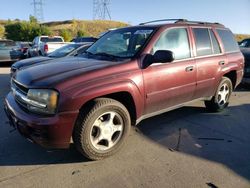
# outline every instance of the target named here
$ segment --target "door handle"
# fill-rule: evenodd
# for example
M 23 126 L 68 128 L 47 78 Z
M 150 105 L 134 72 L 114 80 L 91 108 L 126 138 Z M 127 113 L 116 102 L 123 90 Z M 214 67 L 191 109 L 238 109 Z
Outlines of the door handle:
M 186 72 L 190 72 L 194 70 L 194 67 L 192 66 L 188 66 L 190 67 L 186 67 L 185 70 Z
M 225 65 L 225 61 L 221 61 L 217 64 L 221 65 Z

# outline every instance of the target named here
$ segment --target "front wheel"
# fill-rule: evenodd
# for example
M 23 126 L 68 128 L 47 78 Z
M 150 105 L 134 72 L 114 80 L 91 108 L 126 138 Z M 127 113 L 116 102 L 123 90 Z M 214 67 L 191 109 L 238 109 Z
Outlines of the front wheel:
M 117 152 L 121 147 L 129 133 L 130 127 L 131 125 L 130 116 L 127 110 L 124 105 L 117 101 L 112 99 L 104 98 L 100 98 L 93 101 L 86 107 L 81 111 L 74 129 L 73 134 L 73 140 L 76 147 L 78 151 L 88 158 L 92 160 L 99 160 L 110 156 Z
M 233 88 L 232 83 L 230 79 L 226 77 L 223 77 L 219 85 L 215 95 L 213 97 L 210 101 L 205 101 L 205 105 L 208 110 L 214 112 L 222 111 L 223 109 L 227 107 L 229 103 L 229 99 L 231 95 Z

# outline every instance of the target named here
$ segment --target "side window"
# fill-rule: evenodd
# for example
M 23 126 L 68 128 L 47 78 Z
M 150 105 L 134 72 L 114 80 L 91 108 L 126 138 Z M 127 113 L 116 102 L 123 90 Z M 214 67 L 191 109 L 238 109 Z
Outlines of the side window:
M 225 52 L 232 52 L 239 51 L 239 47 L 236 41 L 234 36 L 231 31 L 223 29 L 217 29 L 217 31 L 222 41 L 224 48 Z
M 191 56 L 187 31 L 185 28 L 177 28 L 173 29 L 170 29 L 165 31 L 160 37 L 156 43 L 155 43 L 153 48 L 152 51 L 153 55 L 157 50 L 169 50 L 173 52 L 174 52 L 175 58 L 176 60 L 181 59 L 190 58 Z
M 202 56 L 209 55 L 213 54 L 212 49 L 211 42 L 208 29 L 206 28 L 193 28 L 193 32 L 195 37 L 195 41 L 196 47 L 197 56 Z
M 210 30 L 209 29 L 211 38 L 212 42 L 213 48 L 213 53 L 216 54 L 220 54 L 221 52 L 221 50 L 218 42 L 215 36 L 213 31 L 211 29 Z

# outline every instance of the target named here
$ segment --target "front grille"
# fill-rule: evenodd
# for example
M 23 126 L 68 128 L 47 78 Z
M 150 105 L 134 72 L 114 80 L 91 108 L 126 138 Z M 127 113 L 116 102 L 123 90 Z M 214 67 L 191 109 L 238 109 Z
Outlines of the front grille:
M 11 79 L 11 85 L 12 91 L 16 101 L 20 106 L 25 108 L 26 110 L 27 108 L 27 104 L 23 101 L 19 95 L 17 95 L 17 92 L 25 96 L 27 96 L 28 90 L 28 88 L 27 88 L 21 84 L 16 81 L 17 80 Z
M 15 88 L 16 90 L 20 92 L 24 95 L 26 96 L 28 92 L 28 88 L 27 88 L 21 84 L 16 81 L 17 80 L 12 79 L 11 82 L 11 86 Z

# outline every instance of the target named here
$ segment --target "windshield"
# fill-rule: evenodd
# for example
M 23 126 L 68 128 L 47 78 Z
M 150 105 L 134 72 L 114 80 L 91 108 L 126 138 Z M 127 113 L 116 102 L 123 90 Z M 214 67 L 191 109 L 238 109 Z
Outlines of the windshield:
M 248 39 L 249 40 L 244 40 L 241 42 L 239 44 L 240 47 L 250 47 L 250 40 Z
M 50 57 L 63 57 L 67 55 L 82 45 L 73 44 L 69 44 L 69 45 L 64 46 L 52 52 L 47 56 Z
M 154 30 L 154 28 L 144 28 L 146 27 L 140 28 L 129 28 L 119 29 L 112 31 L 109 32 L 103 36 L 87 50 L 87 53 L 94 55 L 103 55 L 107 56 L 107 55 L 116 57 L 121 58 L 131 58 L 135 56 L 137 52 L 141 49 L 146 42 L 147 40 Z

